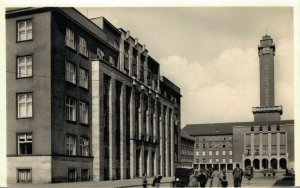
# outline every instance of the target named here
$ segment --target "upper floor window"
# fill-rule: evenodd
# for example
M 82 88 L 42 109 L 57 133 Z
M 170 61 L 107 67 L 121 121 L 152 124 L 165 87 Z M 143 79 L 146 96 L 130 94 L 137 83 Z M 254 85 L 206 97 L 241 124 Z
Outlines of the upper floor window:
M 209 151 L 209 156 L 212 156 L 212 151 Z
M 196 156 L 199 156 L 199 151 L 196 151 Z
M 69 97 L 67 97 L 66 100 L 66 118 L 67 120 L 76 121 L 76 101 L 73 99 Z
M 72 135 L 67 135 L 66 138 L 66 151 L 67 153 L 65 154 L 70 155 L 76 155 L 76 136 Z
M 80 102 L 80 123 L 88 124 L 88 105 L 84 102 Z
M 67 28 L 66 29 L 65 42 L 67 46 L 68 46 L 73 49 L 76 49 L 75 37 L 74 33 L 71 29 Z
M 17 169 L 17 182 L 20 183 L 28 183 L 32 182 L 32 178 L 31 169 Z
M 225 155 L 226 155 L 226 151 L 222 151 L 222 154 Z
M 88 54 L 87 43 L 86 39 L 80 36 L 79 39 L 79 53 L 87 57 L 88 57 Z
M 215 151 L 215 155 L 218 156 L 219 155 L 219 151 Z
M 80 68 L 80 73 L 79 84 L 80 86 L 85 88 L 88 89 L 88 76 L 89 78 L 88 72 L 87 70 Z
M 18 155 L 23 155 L 32 154 L 32 134 L 30 133 L 22 133 L 17 135 L 18 139 L 17 137 L 18 143 Z
M 66 79 L 67 81 L 72 83 L 75 84 L 76 84 L 76 66 L 73 64 L 67 61 L 66 62 Z
M 103 60 L 104 60 L 105 55 L 104 51 L 100 48 L 97 48 L 97 58 Z
M 18 41 L 22 41 L 31 40 L 32 38 L 32 20 L 26 20 L 24 21 L 20 21 L 17 23 L 18 35 Z
M 32 56 L 24 56 L 22 57 L 17 57 L 17 78 L 21 78 L 30 77 L 32 76 Z
M 89 139 L 84 137 L 80 137 L 80 145 L 81 155 L 84 156 L 89 156 Z
M 20 93 L 22 94 L 17 94 L 18 110 L 18 118 L 23 118 L 32 117 L 32 93 Z
M 230 155 L 232 155 L 232 151 L 230 149 L 229 154 Z
M 205 156 L 206 154 L 206 152 L 204 151 L 202 151 L 202 156 Z

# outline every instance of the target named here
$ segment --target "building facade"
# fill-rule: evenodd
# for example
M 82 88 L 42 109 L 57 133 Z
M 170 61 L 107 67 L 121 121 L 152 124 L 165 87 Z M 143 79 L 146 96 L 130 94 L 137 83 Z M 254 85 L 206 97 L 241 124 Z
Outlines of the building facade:
M 232 167 L 239 163 L 242 168 L 249 166 L 253 166 L 255 171 L 271 168 L 278 171 L 282 171 L 288 168 L 294 168 L 294 120 L 281 120 L 281 116 L 283 112 L 281 105 L 275 105 L 274 80 L 274 67 L 275 45 L 272 38 L 266 35 L 261 38 L 258 48 L 260 80 L 260 106 L 251 108 L 254 116 L 254 122 L 248 122 L 219 123 L 209 124 L 204 124 L 188 125 L 182 129 L 195 138 L 195 153 L 194 168 L 208 168 L 213 167 L 219 169 L 228 168 L 225 170 L 232 170 Z M 220 155 L 220 153 L 226 154 L 227 151 L 222 151 L 220 145 L 220 140 L 222 146 L 229 149 L 229 157 L 225 158 Z M 227 138 L 227 145 L 224 144 Z M 227 158 L 229 163 L 226 164 Z
M 194 145 L 195 141 L 193 137 L 189 136 L 184 130 L 181 130 L 181 148 L 180 153 L 181 151 L 181 156 L 180 167 L 191 168 L 193 167 L 194 159 Z
M 109 21 L 102 17 L 90 20 L 73 8 L 26 8 L 22 9 L 6 9 L 7 66 L 7 143 L 8 183 L 24 182 L 41 183 L 48 183 L 72 181 L 77 181 L 130 179 L 142 176 L 145 171 L 149 177 L 160 174 L 165 177 L 174 175 L 174 164 L 180 160 L 180 89 L 165 77 L 160 75 L 159 63 L 150 56 L 145 46 L 140 44 L 137 38 L 131 37 L 129 31 L 115 28 Z

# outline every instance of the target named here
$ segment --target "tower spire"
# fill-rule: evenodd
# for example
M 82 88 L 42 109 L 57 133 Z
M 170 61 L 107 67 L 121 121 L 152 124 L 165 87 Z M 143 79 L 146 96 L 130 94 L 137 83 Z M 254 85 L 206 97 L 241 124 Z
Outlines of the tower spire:
M 266 36 L 267 34 L 267 26 L 266 28 Z

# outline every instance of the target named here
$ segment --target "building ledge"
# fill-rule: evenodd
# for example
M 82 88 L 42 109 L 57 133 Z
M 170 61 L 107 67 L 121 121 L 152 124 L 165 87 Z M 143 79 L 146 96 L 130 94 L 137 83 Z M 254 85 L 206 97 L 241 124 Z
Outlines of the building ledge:
M 280 106 L 276 106 L 264 107 L 252 107 L 252 112 L 253 114 L 262 113 L 280 113 L 281 116 L 283 111 L 281 104 Z

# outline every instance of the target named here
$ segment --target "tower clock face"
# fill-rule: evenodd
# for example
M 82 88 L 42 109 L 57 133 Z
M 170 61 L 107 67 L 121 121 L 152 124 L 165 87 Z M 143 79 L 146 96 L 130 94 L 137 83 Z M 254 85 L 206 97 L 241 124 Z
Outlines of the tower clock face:
M 263 54 L 270 53 L 270 48 L 269 47 L 265 47 L 264 49 L 263 47 Z

